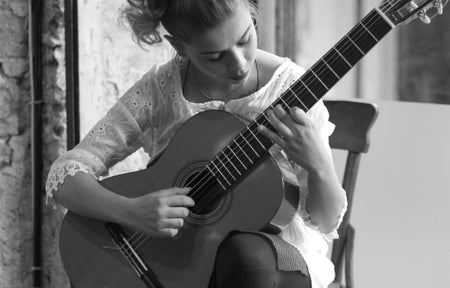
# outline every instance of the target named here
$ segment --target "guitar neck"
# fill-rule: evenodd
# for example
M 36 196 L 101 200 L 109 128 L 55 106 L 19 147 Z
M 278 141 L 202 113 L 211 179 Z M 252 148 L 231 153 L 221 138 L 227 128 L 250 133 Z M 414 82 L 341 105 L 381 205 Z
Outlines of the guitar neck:
M 391 30 L 394 26 L 377 7 L 369 13 L 346 35 L 292 85 L 269 107 L 252 122 L 227 146 L 211 160 L 207 167 L 216 178 L 224 190 L 228 190 L 234 182 L 259 160 L 262 156 L 266 155 L 273 143 L 256 129 L 259 125 L 263 125 L 274 131 L 265 113 L 276 105 L 280 105 L 287 111 L 296 106 L 307 111 L 316 103 L 362 58 Z

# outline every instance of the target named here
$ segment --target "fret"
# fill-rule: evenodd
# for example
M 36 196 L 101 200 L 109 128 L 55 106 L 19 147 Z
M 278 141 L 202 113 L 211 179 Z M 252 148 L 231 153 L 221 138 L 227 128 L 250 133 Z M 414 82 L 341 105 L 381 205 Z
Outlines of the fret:
M 262 144 L 258 138 L 253 132 L 252 130 L 247 127 L 247 130 L 250 131 L 250 132 L 254 138 L 263 149 L 264 150 L 266 150 L 266 147 Z
M 241 132 L 240 135 L 251 149 L 256 155 L 257 157 L 261 157 L 260 156 L 257 152 L 253 147 L 242 134 Z M 247 129 L 248 131 L 248 126 Z
M 379 42 L 392 28 L 386 20 L 377 13 L 373 11 L 373 17 L 371 18 L 376 18 L 377 20 L 376 21 L 365 19 L 369 17 L 368 16 L 364 18 L 364 19 L 360 21 L 364 24 L 366 28 L 371 31 L 372 35 L 374 35 Z
M 269 120 L 267 115 L 264 113 L 262 113 L 254 122 L 258 125 L 262 125 L 269 129 L 270 130 L 274 132 L 276 132 L 275 128 L 272 125 Z M 267 108 L 268 109 L 273 109 L 273 107 L 272 105 Z M 262 117 L 264 118 L 262 122 L 260 121 L 260 117 Z M 268 145 L 271 145 L 270 142 L 271 144 L 270 139 Z M 265 149 L 267 149 L 266 145 L 265 147 L 264 145 Z M 258 122 L 259 121 L 261 122 Z
M 377 6 L 375 9 L 378 13 L 386 22 L 391 28 L 394 28 L 395 26 L 395 24 L 380 10 Z M 389 4 L 392 6 L 390 3 Z
M 236 177 L 234 177 L 233 172 L 232 174 L 230 168 L 229 170 L 226 164 L 229 163 L 233 166 L 238 173 L 239 174 L 240 174 L 239 170 L 234 166 L 233 162 L 229 160 L 226 154 L 222 151 L 218 154 L 217 158 L 228 173 L 234 179 L 232 180 L 236 180 Z M 222 155 L 227 159 L 224 159 L 224 162 L 219 156 L 221 155 Z
M 228 148 L 236 159 L 238 160 L 242 167 L 246 170 L 248 169 L 248 168 L 237 155 L 231 147 L 227 146 L 226 148 Z
M 365 51 L 364 53 L 360 48 L 349 36 L 350 35 L 346 35 L 347 39 L 349 39 L 353 45 L 354 46 L 355 46 L 362 55 L 365 55 Z
M 223 175 L 226 181 L 229 182 L 233 180 L 234 181 L 237 179 L 227 165 L 227 162 L 224 162 L 222 158 L 221 160 L 221 153 L 223 156 L 223 151 L 216 155 L 216 156 L 214 160 L 212 161 L 218 161 L 218 163 L 214 163 L 214 164 L 222 175 Z
M 308 70 L 317 78 L 326 89 L 327 90 L 329 90 L 329 88 L 322 80 L 314 71 L 313 69 Z
M 283 109 L 287 110 L 290 109 L 290 105 L 289 104 L 285 102 L 284 97 L 280 97 L 280 100 L 284 105 Z M 288 90 L 290 88 L 289 86 Z
M 296 81 L 283 92 L 281 96 L 272 103 L 266 111 L 262 113 L 244 129 L 206 166 L 210 174 L 214 176 L 222 188 L 226 190 L 260 159 L 273 144 L 271 140 L 256 130 L 259 125 L 263 125 L 272 131 L 276 132 L 266 114 L 267 110 L 272 109 L 277 105 L 281 105 L 286 112 L 296 106 L 302 109 L 306 112 L 324 96 L 338 81 L 392 29 L 390 24 L 378 10 L 373 10 L 361 20 L 358 24 Z
M 322 62 L 323 63 L 328 67 L 331 72 L 332 70 L 332 72 L 336 77 L 336 79 L 337 77 L 336 82 L 342 78 L 329 66 L 329 65 L 323 58 L 323 56 L 319 61 L 318 63 Z
M 219 173 L 227 183 L 230 187 L 231 185 L 231 184 L 222 172 L 218 167 L 214 161 L 211 161 L 211 163 L 212 163 L 214 167 Z
M 309 88 L 302 80 L 303 77 L 298 80 L 303 84 L 303 85 L 310 93 L 315 99 L 316 100 L 318 101 L 319 99 Z
M 357 49 L 353 48 L 352 49 L 353 45 L 347 38 L 343 38 L 335 47 L 337 51 L 341 52 L 340 53 L 351 66 L 352 67 L 353 66 L 362 58 L 363 54 L 360 53 Z
M 250 162 L 251 164 L 255 164 L 254 163 L 252 160 L 241 146 L 237 143 L 235 139 L 233 141 L 239 148 Z M 240 135 L 242 135 L 241 133 Z
M 296 95 L 299 96 L 299 97 L 306 108 L 305 112 L 306 111 L 308 111 L 318 100 L 314 95 L 310 93 L 306 87 L 305 88 L 303 82 L 299 79 L 290 87 L 294 88 L 291 90 L 297 91 Z
M 337 75 L 326 63 L 326 62 L 321 59 L 311 68 L 312 71 L 321 78 L 323 82 L 327 83 L 327 88 L 331 87 L 336 83 L 338 82 L 340 78 Z
M 329 91 L 329 90 L 317 76 L 313 73 L 311 69 L 306 72 L 305 72 L 301 78 L 304 84 L 308 86 L 307 88 L 313 93 L 316 99 L 317 100 L 318 100 Z
M 378 41 L 378 39 L 371 33 L 369 29 L 368 30 L 362 22 L 361 25 L 369 34 L 373 39 Z
M 335 51 L 348 66 L 348 68 L 352 68 L 352 66 L 347 60 L 336 48 L 337 47 L 333 47 L 333 48 Z M 347 68 L 347 70 L 346 73 L 348 70 Z
M 259 125 L 263 125 L 267 127 L 271 126 L 270 121 L 267 116 L 266 113 L 261 113 L 260 116 L 259 116 L 255 119 L 255 123 L 257 123 Z M 263 122 L 258 122 L 260 117 L 262 117 L 263 118 Z M 273 109 L 273 107 L 271 104 L 267 109 L 267 110 L 269 109 Z M 272 126 L 271 128 L 273 128 Z
M 309 109 L 303 102 L 297 94 L 289 87 L 290 92 L 293 94 L 298 101 L 303 107 L 305 112 L 306 111 Z
M 341 78 L 348 72 L 351 67 L 349 63 L 344 60 L 346 59 L 343 59 L 343 56 L 333 49 L 332 49 L 322 58 L 325 63 L 327 63 L 328 66 Z M 341 59 L 345 61 L 337 61 Z
M 209 171 L 215 178 L 219 183 L 221 187 L 225 190 L 227 190 L 227 189 L 216 175 L 209 166 L 210 165 L 206 165 L 206 167 Z
M 355 44 L 360 50 L 363 54 L 365 54 L 369 52 L 371 48 L 377 44 L 378 40 L 374 38 L 372 34 L 368 34 L 366 29 L 368 29 L 361 24 L 357 26 L 359 27 L 359 29 L 355 29 L 351 31 L 348 35 L 348 36 Z

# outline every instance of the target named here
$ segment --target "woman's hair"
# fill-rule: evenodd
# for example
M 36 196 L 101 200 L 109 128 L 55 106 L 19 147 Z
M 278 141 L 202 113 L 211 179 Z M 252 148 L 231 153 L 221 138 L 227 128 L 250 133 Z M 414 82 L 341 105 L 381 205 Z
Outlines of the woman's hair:
M 122 11 L 122 16 L 128 23 L 133 32 L 133 37 L 141 47 L 144 43 L 149 45 L 163 41 L 159 29 L 160 24 L 175 38 L 187 43 L 189 42 L 189 36 L 217 26 L 237 9 L 241 3 L 247 6 L 256 22 L 258 16 L 256 6 L 252 0 L 128 0 L 129 6 Z

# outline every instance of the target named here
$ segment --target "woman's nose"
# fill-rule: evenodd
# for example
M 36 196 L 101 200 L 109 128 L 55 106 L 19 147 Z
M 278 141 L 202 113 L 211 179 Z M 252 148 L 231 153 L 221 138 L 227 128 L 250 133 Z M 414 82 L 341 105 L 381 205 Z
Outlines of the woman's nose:
M 246 62 L 246 58 L 243 52 L 239 49 L 235 49 L 231 51 L 229 59 L 228 67 L 230 71 L 241 71 L 245 66 Z

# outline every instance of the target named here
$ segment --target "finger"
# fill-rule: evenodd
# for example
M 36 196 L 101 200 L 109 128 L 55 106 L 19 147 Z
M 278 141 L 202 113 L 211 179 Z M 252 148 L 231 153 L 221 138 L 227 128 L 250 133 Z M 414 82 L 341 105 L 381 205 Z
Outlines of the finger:
M 158 230 L 158 231 L 156 236 L 163 237 L 173 237 L 178 234 L 178 232 L 179 230 L 175 228 L 165 228 Z
M 189 211 L 187 208 L 183 207 L 170 207 L 170 208 L 166 213 L 166 217 L 169 218 L 185 218 L 189 215 Z
M 173 229 L 178 229 L 182 228 L 184 224 L 184 220 L 181 218 L 171 218 L 169 219 L 165 219 L 162 224 L 162 229 L 172 228 Z
M 179 195 L 185 195 L 192 189 L 188 187 L 171 187 L 173 188 L 164 189 L 151 193 L 154 196 L 160 197 L 164 196 Z
M 285 140 L 279 135 L 266 127 L 262 125 L 260 125 L 259 127 L 258 125 L 258 130 L 265 136 L 275 143 L 281 146 L 282 147 L 284 147 L 286 144 Z
M 274 110 L 278 117 L 289 130 L 290 134 L 285 134 L 283 135 L 285 139 L 289 137 L 289 138 L 295 135 L 298 130 L 299 129 L 298 124 L 302 125 L 306 121 L 300 121 L 298 122 L 294 120 L 292 115 L 296 114 L 297 113 L 302 113 L 306 115 L 303 110 L 299 108 L 294 106 L 289 112 L 289 113 L 285 111 L 281 105 L 276 105 L 275 109 Z M 306 117 L 301 118 L 304 120 L 305 118 Z M 300 111 L 295 111 L 298 110 Z
M 164 197 L 164 200 L 163 200 L 166 205 L 173 207 L 191 207 L 195 205 L 195 204 L 194 200 L 190 197 L 186 195 L 171 195 Z
M 290 137 L 292 136 L 292 132 L 288 126 L 284 123 L 281 120 L 276 113 L 278 113 L 279 112 L 274 112 L 274 110 L 269 110 L 267 113 L 269 120 L 272 125 L 279 134 L 283 137 Z
M 292 120 L 293 120 L 297 123 L 302 125 L 306 125 L 308 124 L 310 120 L 306 112 L 301 109 L 297 107 L 293 107 L 290 112 Z

